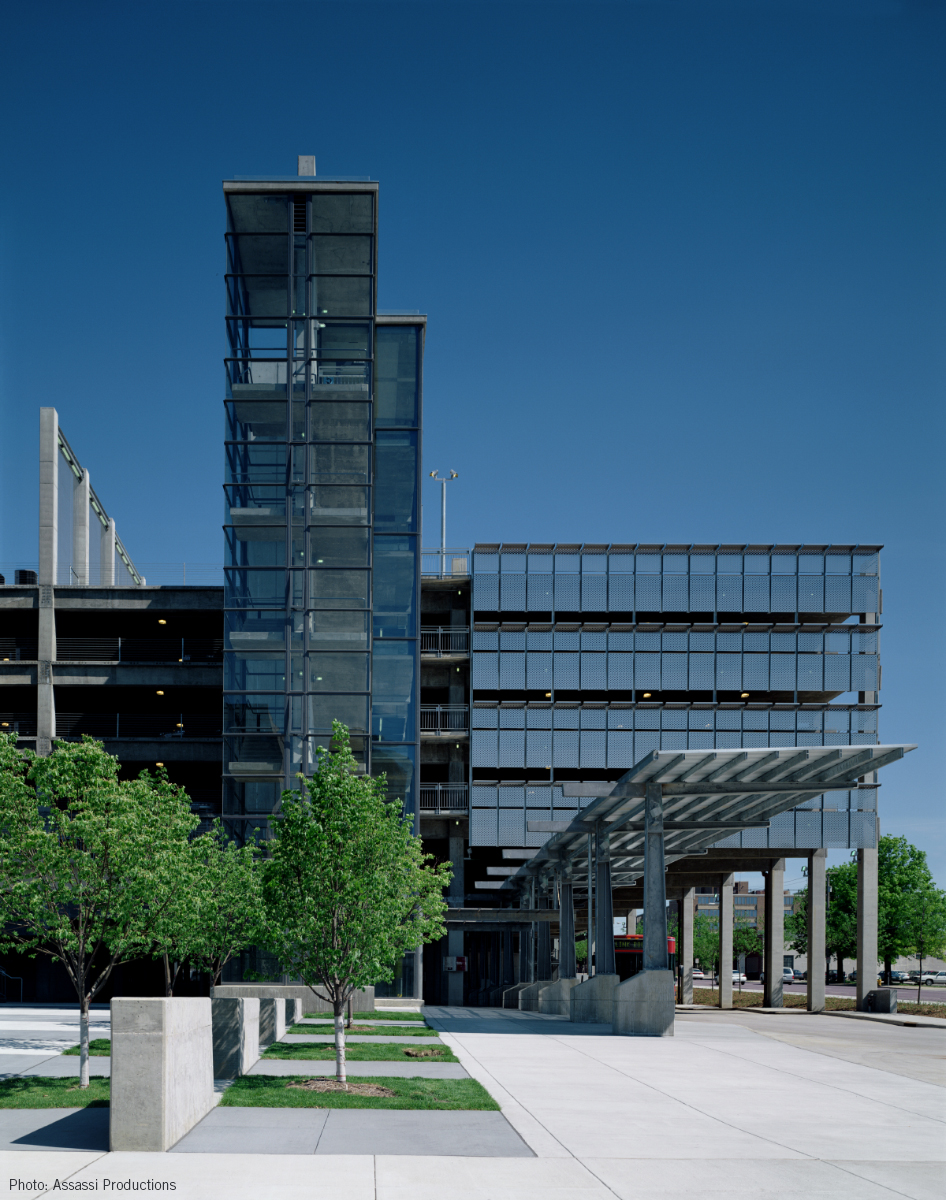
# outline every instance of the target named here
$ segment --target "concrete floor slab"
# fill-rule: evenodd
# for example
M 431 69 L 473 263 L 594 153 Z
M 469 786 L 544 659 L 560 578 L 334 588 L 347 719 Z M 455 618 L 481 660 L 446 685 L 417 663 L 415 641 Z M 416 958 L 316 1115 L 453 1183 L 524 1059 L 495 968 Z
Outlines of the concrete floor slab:
M 916 1162 L 903 1164 L 899 1163 L 847 1160 L 832 1163 L 836 1168 L 858 1179 L 865 1180 L 889 1190 L 889 1192 L 908 1196 L 912 1200 L 941 1200 L 944 1190 L 944 1168 L 942 1162 Z
M 485 1157 L 534 1158 L 533 1151 L 526 1145 L 500 1112 L 491 1111 L 385 1110 L 354 1110 L 332 1109 L 316 1153 L 320 1155 L 363 1153 L 378 1155 Z
M 104 1108 L 59 1109 L 0 1109 L 0 1151 L 107 1151 L 109 1146 L 109 1108 Z
M 0 1078 L 7 1077 L 20 1074 L 44 1062 L 49 1061 L 57 1056 L 48 1053 L 22 1052 L 11 1053 L 0 1051 Z
M 417 1046 L 436 1045 L 440 1044 L 439 1039 L 435 1037 L 422 1037 L 406 1035 L 385 1037 L 368 1034 L 364 1035 L 348 1035 L 345 1039 L 346 1043 L 359 1044 L 357 1043 L 379 1044 L 383 1042 Z M 334 1036 L 330 1034 L 286 1034 L 279 1040 L 285 1044 L 323 1044 L 334 1043 Z
M 385 1076 L 401 1078 L 418 1077 L 432 1079 L 469 1079 L 469 1073 L 458 1063 L 381 1061 L 383 1062 L 346 1062 L 346 1072 L 351 1077 L 370 1077 Z M 283 1076 L 292 1075 L 335 1076 L 335 1063 L 330 1061 L 320 1062 L 306 1060 L 260 1059 L 250 1069 L 248 1074 Z
M 58 1078 L 79 1077 L 80 1056 L 69 1056 L 59 1055 L 46 1059 L 19 1072 L 22 1076 L 44 1076 Z M 89 1056 L 90 1075 L 94 1077 L 110 1077 L 111 1058 L 107 1056 Z
M 377 1200 L 484 1200 L 614 1200 L 614 1193 L 575 1159 L 553 1161 L 539 1158 L 472 1159 L 450 1156 L 419 1158 L 401 1155 L 392 1157 L 380 1156 L 376 1159 Z
M 169 1153 L 278 1154 L 314 1154 L 328 1116 L 328 1109 L 216 1107 L 173 1147 Z

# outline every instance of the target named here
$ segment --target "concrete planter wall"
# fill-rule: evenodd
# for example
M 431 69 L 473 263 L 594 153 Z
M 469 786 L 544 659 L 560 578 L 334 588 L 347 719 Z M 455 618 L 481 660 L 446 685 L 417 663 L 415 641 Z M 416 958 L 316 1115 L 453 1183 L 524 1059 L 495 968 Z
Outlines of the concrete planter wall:
M 569 996 L 569 1013 L 571 1021 L 581 1023 L 598 1023 L 611 1025 L 612 1019 L 612 1000 L 615 987 L 620 983 L 620 977 L 615 974 L 603 974 L 593 976 L 571 989 Z
M 673 1036 L 674 1028 L 675 1000 L 674 975 L 670 970 L 644 970 L 619 984 L 613 991 L 613 1033 L 631 1036 Z
M 168 1151 L 214 1107 L 212 1010 L 209 998 L 116 998 L 111 1001 L 111 1067 L 110 1148 L 114 1151 Z
M 221 984 L 212 989 L 211 994 L 214 998 L 238 998 L 243 997 L 297 999 L 301 1002 L 303 1009 L 302 1015 L 315 1012 L 332 1014 L 332 1006 L 318 997 L 312 989 L 302 984 L 245 984 Z M 354 991 L 352 997 L 353 1011 L 369 1011 L 375 1008 L 374 986 Z
M 233 1079 L 245 1074 L 259 1058 L 260 1002 L 257 998 L 216 998 L 212 999 L 213 1043 L 213 1074 L 215 1079 Z
M 570 1016 L 570 992 L 579 984 L 579 980 L 575 977 L 557 980 L 547 986 L 539 993 L 538 1002 L 538 1011 L 545 1014 Z
M 279 1040 L 286 1034 L 286 1002 L 285 998 L 264 997 L 259 1000 L 259 1046 L 264 1048 Z

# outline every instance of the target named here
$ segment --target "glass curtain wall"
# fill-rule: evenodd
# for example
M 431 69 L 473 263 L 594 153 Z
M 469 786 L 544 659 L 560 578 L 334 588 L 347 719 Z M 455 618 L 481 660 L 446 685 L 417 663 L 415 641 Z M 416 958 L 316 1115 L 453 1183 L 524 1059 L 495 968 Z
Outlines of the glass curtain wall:
M 413 406 L 398 390 L 375 411 L 376 189 L 360 191 L 297 191 L 283 195 L 228 191 L 226 365 L 224 810 L 237 832 L 247 837 L 277 809 L 279 792 L 316 766 L 318 746 L 328 746 L 334 718 L 349 726 L 354 754 L 366 771 L 388 770 L 392 792 L 413 808 L 416 751 L 417 603 L 417 514 L 419 431 L 419 340 L 416 330 L 392 331 L 413 345 Z

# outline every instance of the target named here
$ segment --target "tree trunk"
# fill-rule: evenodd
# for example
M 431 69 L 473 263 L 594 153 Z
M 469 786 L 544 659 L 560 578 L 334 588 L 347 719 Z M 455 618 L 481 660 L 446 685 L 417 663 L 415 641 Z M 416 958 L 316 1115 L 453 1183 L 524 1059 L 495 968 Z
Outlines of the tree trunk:
M 887 986 L 891 986 L 892 960 L 890 957 L 885 957 L 884 962 L 885 983 Z
M 170 964 L 168 955 L 165 951 L 163 958 L 165 981 L 165 997 L 169 999 L 172 995 L 172 985 Z
M 351 1029 L 353 1018 L 353 1000 L 350 995 L 347 1002 L 347 1013 L 346 1028 Z
M 837 976 L 839 984 L 844 982 L 844 959 L 843 954 L 839 952 L 837 958 L 838 965 Z
M 88 1088 L 90 1080 L 89 1063 L 89 999 L 87 994 L 83 994 L 80 1001 L 80 1049 L 79 1088 Z
M 917 1004 L 919 1005 L 921 1001 L 922 978 L 923 972 L 923 957 L 921 953 L 919 959 L 920 969 L 918 979 L 918 985 Z
M 336 1081 L 347 1085 L 345 1054 L 343 1003 L 340 999 L 333 1001 L 336 1060 Z

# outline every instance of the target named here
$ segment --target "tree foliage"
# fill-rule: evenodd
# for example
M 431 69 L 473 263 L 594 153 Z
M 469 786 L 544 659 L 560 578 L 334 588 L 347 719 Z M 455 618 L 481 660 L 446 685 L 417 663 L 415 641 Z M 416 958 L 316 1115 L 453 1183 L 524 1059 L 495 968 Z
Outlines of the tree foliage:
M 185 793 L 161 775 L 154 779 L 146 771 L 133 781 L 118 780 L 119 761 L 88 737 L 80 743 L 58 743 L 47 758 L 16 750 L 16 736 L 0 735 L 0 949 L 47 955 L 63 964 L 80 1002 L 80 1086 L 88 1086 L 88 1008 L 119 963 L 151 953 L 157 931 L 171 908 L 186 869 L 189 835 L 197 823 Z
M 276 823 L 270 856 L 262 865 L 267 943 L 287 973 L 302 980 L 334 1007 L 338 1079 L 345 1080 L 343 1007 L 354 989 L 393 977 L 393 967 L 405 952 L 445 934 L 443 890 L 451 877 L 450 864 L 432 865 L 432 856 L 425 855 L 399 805 L 386 801 L 386 778 L 359 777 L 345 726 L 333 721 L 333 749 L 319 748 L 318 770 L 310 779 L 300 776 L 301 790 L 283 793 L 280 822 Z

